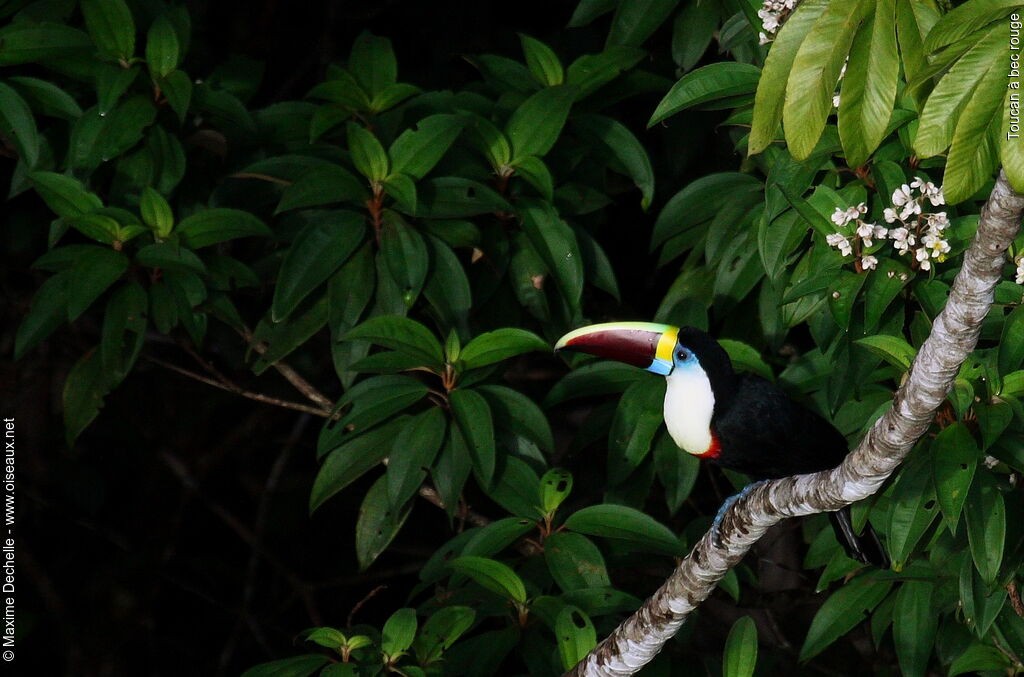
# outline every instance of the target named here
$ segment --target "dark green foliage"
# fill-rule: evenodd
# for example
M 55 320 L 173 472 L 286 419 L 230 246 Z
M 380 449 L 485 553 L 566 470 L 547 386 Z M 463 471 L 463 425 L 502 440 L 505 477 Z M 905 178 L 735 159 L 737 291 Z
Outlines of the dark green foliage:
M 145 356 L 158 365 L 175 344 L 208 368 L 201 377 L 237 394 L 247 390 L 205 361 L 225 362 L 248 383 L 266 381 L 275 367 L 306 396 L 302 403 L 266 398 L 322 418 L 307 506 L 319 516 L 344 496 L 350 515 L 339 524 L 367 576 L 422 511 L 447 519 L 406 605 L 374 626 L 318 627 L 300 634 L 313 652 L 258 665 L 245 676 L 555 674 L 574 665 L 654 588 L 705 529 L 722 495 L 698 484 L 699 462 L 679 451 L 661 428 L 662 380 L 621 364 L 547 356 L 556 337 L 593 319 L 646 319 L 699 326 L 719 335 L 736 368 L 771 379 L 827 416 L 855 443 L 881 414 L 942 307 L 997 164 L 1022 188 L 1021 148 L 1001 139 L 1006 3 L 971 0 L 944 14 L 930 3 L 903 0 L 805 1 L 765 47 L 753 4 L 688 0 L 581 0 L 569 24 L 605 41 L 554 43 L 520 33 L 518 53 L 468 55 L 476 71 L 467 84 L 433 90 L 406 81 L 390 38 L 364 31 L 301 100 L 268 102 L 258 95 L 263 64 L 231 58 L 209 72 L 198 72 L 189 12 L 170 3 L 82 0 L 75 13 L 48 2 L 12 2 L 0 31 L 0 137 L 15 165 L 9 175 L 12 212 L 47 213 L 33 268 L 45 272 L 12 341 L 19 360 L 70 323 L 80 345 L 63 387 L 64 427 L 70 445 L 101 415 L 105 401 Z M 1024 320 L 1021 286 L 1008 280 L 996 290 L 996 306 L 935 425 L 891 484 L 856 514 L 882 528 L 893 572 L 859 570 L 817 520 L 805 522 L 806 567 L 822 567 L 814 613 L 788 640 L 800 656 L 766 640 L 777 609 L 737 615 L 698 642 L 689 625 L 658 675 L 708 671 L 747 677 L 760 665 L 826 660 L 837 642 L 872 667 L 912 675 L 1024 669 L 1024 626 L 1010 605 L 1023 558 L 1018 493 L 1024 466 Z M 948 250 L 921 258 L 900 255 L 884 235 L 869 243 L 839 216 L 851 207 L 862 222 L 897 227 L 886 215 L 903 184 L 940 181 L 951 207 L 919 197 L 924 212 L 945 212 Z M 718 602 L 757 608 L 773 579 L 748 561 L 724 580 Z M 718 111 L 719 135 L 746 159 L 693 157 L 704 141 L 685 127 L 694 111 Z M 842 640 L 868 620 L 877 654 Z M 832 245 L 837 232 L 857 248 L 850 258 Z M 707 61 L 714 37 L 722 60 Z

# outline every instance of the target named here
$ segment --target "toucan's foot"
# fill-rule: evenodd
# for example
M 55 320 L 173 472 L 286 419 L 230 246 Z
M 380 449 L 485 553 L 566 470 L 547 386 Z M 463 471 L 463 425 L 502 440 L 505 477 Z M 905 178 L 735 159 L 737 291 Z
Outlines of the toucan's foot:
M 748 495 L 757 486 L 764 483 L 767 480 L 760 480 L 747 485 L 738 493 L 727 498 L 719 509 L 715 517 L 711 528 L 712 534 L 712 543 L 718 548 L 722 547 L 720 527 L 723 518 L 725 514 L 736 501 Z

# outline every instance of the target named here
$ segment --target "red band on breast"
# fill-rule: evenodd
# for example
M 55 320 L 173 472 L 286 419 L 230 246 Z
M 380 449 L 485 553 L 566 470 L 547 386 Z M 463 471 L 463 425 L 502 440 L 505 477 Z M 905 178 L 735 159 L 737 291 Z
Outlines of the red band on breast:
M 700 458 L 707 459 L 715 459 L 719 457 L 721 450 L 720 442 L 716 434 L 711 429 L 711 443 L 707 451 L 696 455 Z

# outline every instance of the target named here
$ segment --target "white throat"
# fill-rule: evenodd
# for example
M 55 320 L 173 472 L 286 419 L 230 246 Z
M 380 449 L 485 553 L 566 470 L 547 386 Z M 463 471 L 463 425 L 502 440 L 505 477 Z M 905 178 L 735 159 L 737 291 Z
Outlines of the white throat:
M 664 403 L 664 416 L 668 432 L 679 447 L 691 454 L 703 454 L 709 450 L 712 444 L 711 423 L 715 400 L 709 379 L 702 368 L 695 364 L 678 366 L 666 377 L 667 385 Z

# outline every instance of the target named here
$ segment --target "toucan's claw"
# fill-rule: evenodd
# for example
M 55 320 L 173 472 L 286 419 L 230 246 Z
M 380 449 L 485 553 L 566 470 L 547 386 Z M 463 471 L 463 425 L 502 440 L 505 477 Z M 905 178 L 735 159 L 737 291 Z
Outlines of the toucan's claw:
M 727 498 L 719 509 L 713 521 L 711 529 L 712 535 L 712 543 L 716 548 L 720 548 L 724 545 L 721 540 L 721 523 L 726 513 L 736 501 L 746 496 L 754 490 L 758 485 L 762 484 L 767 480 L 760 480 L 747 485 L 738 493 Z

